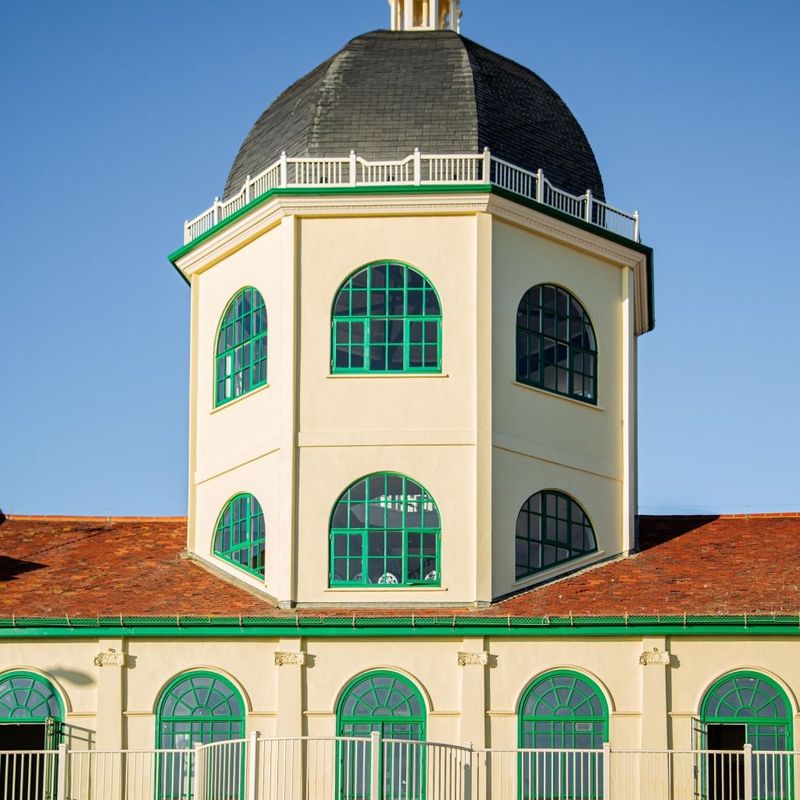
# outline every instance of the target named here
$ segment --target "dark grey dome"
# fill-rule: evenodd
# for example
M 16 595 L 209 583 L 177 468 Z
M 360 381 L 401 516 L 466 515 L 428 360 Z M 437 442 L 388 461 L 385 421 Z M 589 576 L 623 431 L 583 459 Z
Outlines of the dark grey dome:
M 577 195 L 590 189 L 597 198 L 604 199 L 602 179 L 592 150 L 579 123 L 553 89 L 530 70 L 451 31 L 407 32 L 376 31 L 354 38 L 339 52 L 284 91 L 258 119 L 241 146 L 225 185 L 225 198 L 239 191 L 248 175 L 255 176 L 273 163 L 284 149 L 290 157 L 347 157 L 352 149 L 365 159 L 401 159 L 418 147 L 422 153 L 470 153 L 488 147 L 495 156 L 532 171 L 541 168 L 553 185 Z

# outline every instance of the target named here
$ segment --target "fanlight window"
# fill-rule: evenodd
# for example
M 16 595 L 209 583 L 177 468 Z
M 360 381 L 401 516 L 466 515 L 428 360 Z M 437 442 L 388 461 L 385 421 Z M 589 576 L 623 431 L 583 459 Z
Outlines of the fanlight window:
M 226 504 L 217 522 L 214 544 L 214 554 L 252 574 L 263 577 L 265 572 L 265 525 L 263 511 L 257 499 L 251 494 L 242 493 L 235 496 Z
M 439 511 L 433 498 L 426 489 L 411 479 L 394 473 L 376 473 L 368 476 L 351 485 L 338 500 L 331 517 L 330 540 L 330 585 L 335 586 L 357 586 L 390 587 L 398 585 L 440 585 L 440 545 L 441 527 Z
M 597 349 L 595 335 L 590 319 L 581 304 L 566 290 L 550 284 L 542 284 L 528 290 L 520 302 L 517 314 L 516 358 L 517 364 L 516 375 L 519 382 L 591 403 L 597 403 Z
M 383 787 L 382 797 L 400 800 L 422 800 L 425 795 L 425 749 L 405 743 L 424 741 L 426 720 L 424 704 L 418 690 L 409 680 L 398 674 L 387 671 L 375 671 L 356 678 L 344 691 L 337 709 L 337 736 L 367 738 L 373 732 L 380 732 L 382 739 L 395 740 L 384 743 L 383 756 L 379 761 L 380 775 L 377 782 Z M 358 800 L 369 796 L 370 778 L 370 744 L 351 739 L 345 739 L 337 745 L 337 771 L 338 797 L 342 800 Z
M 46 679 L 32 673 L 22 672 L 12 672 L 0 676 L 0 722 L 21 722 L 44 721 L 50 718 L 61 719 L 63 715 L 60 701 L 53 687 Z
M 557 565 L 596 551 L 597 547 L 594 531 L 588 516 L 577 502 L 565 494 L 555 491 L 541 491 L 528 498 L 523 505 L 517 517 L 515 546 L 516 560 L 516 578 L 520 579 Z
M 421 273 L 406 265 L 394 262 L 377 262 L 364 267 L 351 276 L 339 290 L 333 305 L 331 365 L 333 372 L 391 373 L 396 372 L 441 372 L 441 309 L 438 296 L 432 284 Z
M 597 686 L 586 677 L 572 671 L 560 670 L 540 677 L 528 688 L 521 703 L 519 723 L 519 747 L 534 748 L 540 752 L 522 753 L 519 758 L 520 796 L 526 800 L 537 798 L 602 798 L 603 777 L 602 746 L 608 739 L 608 711 L 605 699 Z
M 255 288 L 247 287 L 238 292 L 230 302 L 225 312 L 218 332 L 216 350 L 215 406 L 220 406 L 267 383 L 267 313 L 262 295 Z

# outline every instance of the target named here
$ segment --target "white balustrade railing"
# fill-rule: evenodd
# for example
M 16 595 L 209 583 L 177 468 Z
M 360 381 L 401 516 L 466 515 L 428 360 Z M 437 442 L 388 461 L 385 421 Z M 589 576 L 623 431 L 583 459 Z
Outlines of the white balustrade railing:
M 382 738 L 375 732 L 370 737 L 266 738 L 254 733 L 249 738 L 179 749 L 135 751 L 70 751 L 63 744 L 57 750 L 0 752 L 0 800 L 552 800 L 778 800 L 795 800 L 795 782 L 800 778 L 800 752 L 754 751 L 750 745 L 739 751 L 679 750 L 650 751 L 614 749 L 549 749 L 485 748 Z
M 215 198 L 212 207 L 184 225 L 184 242 L 188 244 L 239 212 L 249 204 L 277 188 L 353 187 L 491 184 L 631 240 L 639 241 L 639 212 L 628 213 L 596 199 L 589 190 L 583 195 L 573 195 L 554 186 L 540 170 L 534 173 L 495 157 L 487 149 L 481 154 L 421 154 L 419 150 L 402 160 L 390 161 L 369 161 L 352 152 L 348 158 L 289 158 L 284 152 L 278 160 L 257 176 L 247 178 L 240 191 L 225 201 Z

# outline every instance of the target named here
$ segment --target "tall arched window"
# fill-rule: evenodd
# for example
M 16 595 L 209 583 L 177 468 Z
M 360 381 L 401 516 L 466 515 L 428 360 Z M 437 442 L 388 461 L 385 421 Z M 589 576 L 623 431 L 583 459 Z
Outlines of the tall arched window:
M 522 298 L 517 311 L 516 336 L 516 377 L 519 382 L 594 404 L 597 400 L 597 349 L 594 331 L 588 315 L 576 298 L 563 288 L 550 284 L 542 284 L 529 289 Z
M 566 494 L 551 489 L 534 494 L 525 501 L 517 517 L 515 546 L 516 578 L 520 579 L 557 565 L 596 551 L 597 545 L 591 522 L 579 504 Z
M 385 746 L 380 765 L 382 772 L 379 782 L 383 787 L 383 797 L 417 800 L 425 796 L 425 761 L 423 749 L 403 742 L 417 742 L 425 740 L 426 715 L 423 700 L 417 688 L 404 676 L 385 670 L 378 670 L 356 677 L 343 691 L 337 710 L 337 735 L 344 737 L 369 737 L 372 732 L 379 732 L 382 739 L 397 740 Z M 368 751 L 357 745 L 344 742 L 339 746 L 337 762 L 338 797 L 348 800 L 367 797 L 370 783 L 370 763 Z
M 17 671 L 0 675 L 0 723 L 44 723 L 48 718 L 63 720 L 63 710 L 60 699 L 52 685 L 44 678 L 31 672 Z
M 365 266 L 350 276 L 338 292 L 333 304 L 331 365 L 333 372 L 441 372 L 441 306 L 435 289 L 428 279 L 414 268 L 398 262 L 382 261 Z
M 251 494 L 241 493 L 229 500 L 218 519 L 214 541 L 214 554 L 242 569 L 256 576 L 263 577 L 265 570 L 265 525 L 263 511 L 257 499 Z
M 538 677 L 528 688 L 522 698 L 519 717 L 519 746 L 545 752 L 521 753 L 520 758 L 521 798 L 553 797 L 576 798 L 602 796 L 602 746 L 608 739 L 608 707 L 602 692 L 589 678 L 570 670 L 557 670 Z
M 332 512 L 330 531 L 330 585 L 335 586 L 357 586 L 390 587 L 398 585 L 439 585 L 441 572 L 440 559 L 441 522 L 436 502 L 426 489 L 408 477 L 393 473 L 376 473 L 361 479 L 349 487 L 338 500 Z
M 217 337 L 215 364 L 215 407 L 220 406 L 267 383 L 267 313 L 263 298 L 259 291 L 251 287 L 246 287 L 238 292 L 229 303 L 221 321 Z
M 160 754 L 157 764 L 157 798 L 181 800 L 194 794 L 190 752 L 194 745 L 243 739 L 245 735 L 245 706 L 239 692 L 226 678 L 212 672 L 198 670 L 178 675 L 162 692 L 157 708 L 156 746 L 161 749 L 186 752 L 169 752 Z M 216 779 L 215 788 L 218 797 L 241 797 L 243 789 L 245 749 L 241 744 L 232 744 L 219 758 L 223 758 L 228 766 L 222 775 Z

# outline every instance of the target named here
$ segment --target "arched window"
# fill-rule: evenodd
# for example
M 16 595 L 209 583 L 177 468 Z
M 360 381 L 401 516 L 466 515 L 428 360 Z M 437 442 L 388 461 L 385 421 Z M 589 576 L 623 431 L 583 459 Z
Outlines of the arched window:
M 382 772 L 379 782 L 383 787 L 383 797 L 407 800 L 419 800 L 425 795 L 425 760 L 423 748 L 403 743 L 425 741 L 426 720 L 424 703 L 418 689 L 406 678 L 396 673 L 380 670 L 361 675 L 348 685 L 341 696 L 337 710 L 337 735 L 345 737 L 369 737 L 372 732 L 379 732 L 382 738 L 396 740 L 385 745 L 380 765 Z M 344 800 L 367 797 L 370 783 L 370 767 L 369 752 L 360 745 L 344 741 L 338 749 L 337 766 L 338 796 Z
M 333 304 L 331 365 L 333 372 L 441 372 L 441 307 L 437 293 L 427 278 L 413 268 L 402 263 L 382 261 L 365 266 L 352 275 L 339 290 Z
M 608 707 L 602 692 L 591 680 L 576 672 L 568 670 L 558 670 L 539 677 L 528 688 L 522 698 L 519 717 L 519 746 L 545 752 L 521 753 L 520 758 L 521 798 L 555 797 L 574 798 L 602 796 L 602 746 L 608 739 Z M 572 750 L 582 751 L 575 753 L 562 752 Z
M 725 726 L 735 726 L 741 729 L 738 733 L 756 750 L 784 751 L 792 748 L 792 712 L 788 699 L 780 686 L 771 679 L 755 672 L 741 671 L 724 676 L 714 683 L 705 695 L 701 709 L 701 720 L 708 727 L 709 739 L 713 739 L 714 734 L 734 734 L 738 731 L 715 731 L 711 729 Z M 740 747 L 722 748 L 716 747 L 710 749 L 740 749 Z
M 267 313 L 262 295 L 254 288 L 248 287 L 239 291 L 229 303 L 221 321 L 217 337 L 216 350 L 215 407 L 220 406 L 267 383 Z
M 213 551 L 215 555 L 256 576 L 263 577 L 265 569 L 265 527 L 263 511 L 257 499 L 252 494 L 242 493 L 232 498 L 225 506 L 217 522 Z
M 0 722 L 8 723 L 39 722 L 43 723 L 49 718 L 63 721 L 63 711 L 60 699 L 50 682 L 37 674 L 21 671 L 0 674 Z
M 520 579 L 540 571 L 596 551 L 597 547 L 594 533 L 590 520 L 579 504 L 567 495 L 557 491 L 548 490 L 536 493 L 526 500 L 517 516 L 515 545 L 516 561 L 516 578 Z
M 597 349 L 595 335 L 590 319 L 581 304 L 565 289 L 549 284 L 542 284 L 528 290 L 520 302 L 517 314 L 517 337 L 516 346 L 517 378 L 519 382 L 591 403 L 597 403 Z
M 392 473 L 374 473 L 352 484 L 337 501 L 331 517 L 330 538 L 330 585 L 335 586 L 357 586 L 440 585 L 440 541 L 441 527 L 439 511 L 433 498 L 426 489 L 408 477 Z

